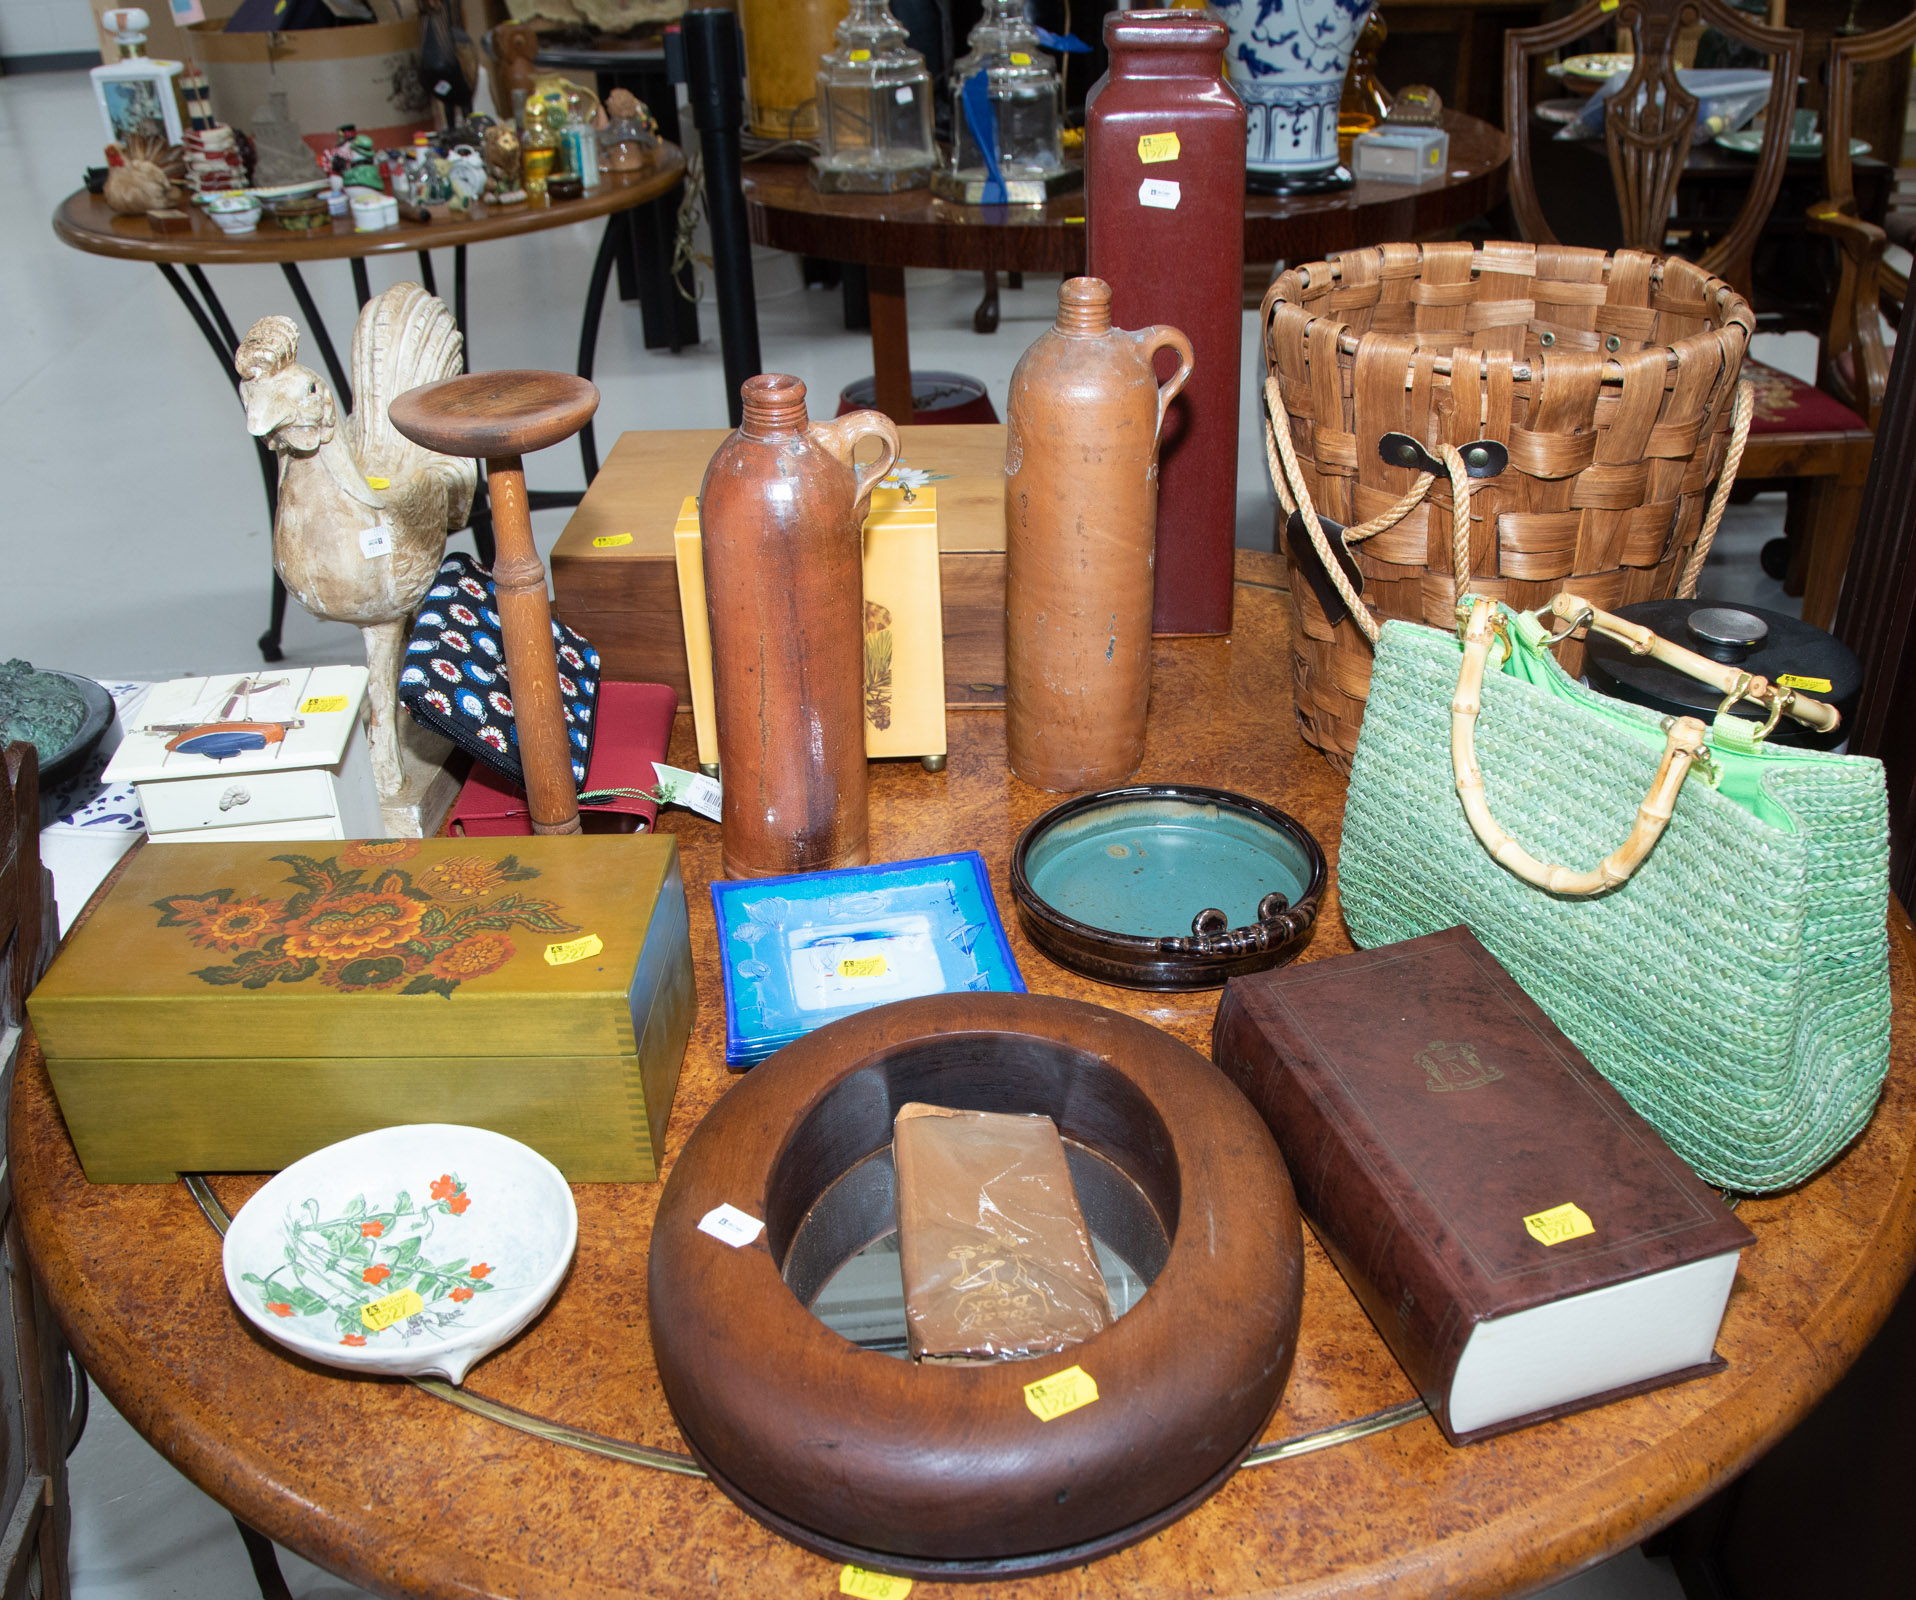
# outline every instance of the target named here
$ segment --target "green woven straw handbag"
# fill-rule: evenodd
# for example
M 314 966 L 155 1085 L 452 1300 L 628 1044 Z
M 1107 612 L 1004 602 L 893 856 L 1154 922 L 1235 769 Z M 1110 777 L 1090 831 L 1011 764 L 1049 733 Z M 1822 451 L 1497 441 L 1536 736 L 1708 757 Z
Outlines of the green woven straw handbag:
M 1664 661 L 1681 656 L 1772 710 L 1832 726 L 1834 714 L 1562 596 L 1533 617 L 1476 599 L 1464 637 L 1397 620 L 1384 624 L 1351 779 L 1338 868 L 1343 911 L 1356 944 L 1373 947 L 1466 923 L 1636 1109 L 1711 1183 L 1761 1193 L 1796 1185 L 1834 1157 L 1866 1124 L 1886 1075 L 1889 1052 L 1887 809 L 1883 769 L 1875 760 L 1767 745 L 1756 723 L 1719 712 L 1712 727 L 1615 701 L 1579 685 L 1551 657 L 1544 617 L 1632 631 Z

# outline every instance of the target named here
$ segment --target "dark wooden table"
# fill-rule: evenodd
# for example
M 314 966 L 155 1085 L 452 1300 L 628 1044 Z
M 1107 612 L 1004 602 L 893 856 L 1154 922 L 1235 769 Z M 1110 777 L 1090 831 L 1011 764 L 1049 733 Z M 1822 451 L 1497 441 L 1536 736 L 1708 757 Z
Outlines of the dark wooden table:
M 923 188 L 892 195 L 822 194 L 812 186 L 809 164 L 765 161 L 748 164 L 744 184 L 749 225 L 756 244 L 866 266 L 878 408 L 901 424 L 912 422 L 904 268 L 918 267 L 988 272 L 1082 273 L 1086 263 L 1084 192 L 1059 197 L 1040 207 L 973 207 L 942 201 Z M 1249 263 L 1305 260 L 1363 245 L 1420 239 L 1478 216 L 1503 199 L 1509 144 L 1500 129 L 1449 110 L 1443 116 L 1451 137 L 1449 176 L 1421 186 L 1367 182 L 1330 194 L 1288 197 L 1246 194 L 1245 260 Z
M 311 232 L 287 232 L 264 220 L 254 232 L 228 235 L 190 202 L 181 203 L 193 223 L 186 233 L 155 233 L 145 217 L 118 216 L 100 198 L 83 190 L 66 197 L 53 216 L 53 231 L 63 243 L 87 253 L 156 265 L 192 317 L 230 382 L 240 383 L 232 364 L 240 339 L 205 272 L 211 266 L 279 265 L 345 411 L 354 403 L 348 375 L 302 275 L 303 265 L 345 259 L 350 265 L 359 306 L 371 299 L 366 258 L 416 252 L 423 286 L 438 294 L 430 252 L 450 248 L 454 254 L 453 314 L 473 356 L 466 306 L 466 253 L 468 246 L 604 218 L 606 222 L 583 304 L 577 372 L 590 378 L 608 282 L 623 235 L 618 223 L 634 209 L 658 200 L 682 183 L 685 163 L 677 146 L 662 142 L 646 171 L 603 174 L 601 184 L 578 200 L 493 208 L 477 202 L 465 217 L 436 206 L 432 222 L 358 233 L 347 215 Z M 274 574 L 269 628 L 258 643 L 266 661 L 278 661 L 286 593 Z M 278 461 L 263 442 L 256 441 L 270 524 L 277 512 Z M 483 560 L 490 565 L 490 525 L 483 487 L 472 512 Z M 587 483 L 597 475 L 599 461 L 591 423 L 579 433 Z M 532 508 L 577 504 L 578 493 L 535 493 Z
M 707 1600 L 717 1593 L 817 1598 L 836 1594 L 836 1569 L 745 1518 L 711 1483 L 572 1447 L 461 1409 L 400 1380 L 355 1379 L 303 1364 L 257 1336 L 226 1296 L 217 1235 L 183 1186 L 90 1186 L 81 1175 L 36 1047 L 26 1045 L 9 1125 L 16 1203 L 34 1265 L 85 1366 L 123 1415 L 191 1479 L 255 1527 L 349 1580 L 391 1597 Z M 1916 1250 L 1916 1030 L 1910 933 L 1899 911 L 1891 956 L 1896 1014 L 1893 1068 L 1874 1122 L 1839 1163 L 1794 1193 L 1746 1201 L 1738 1213 L 1755 1232 L 1718 1340 L 1726 1372 L 1458 1450 L 1413 1405 L 1400 1425 L 1242 1470 L 1214 1498 L 1163 1533 L 1078 1571 L 989 1586 L 994 1600 L 1117 1600 L 1118 1596 L 1456 1597 L 1524 1594 L 1641 1540 L 1736 1474 L 1807 1412 L 1869 1340 L 1908 1277 Z M 647 1247 L 659 1186 L 578 1186 L 579 1255 L 543 1319 L 470 1373 L 467 1388 L 525 1424 L 549 1418 L 689 1464 L 658 1387 L 645 1312 Z M 1287 608 L 1275 557 L 1240 551 L 1236 633 L 1230 638 L 1158 641 L 1145 778 L 1209 782 L 1269 799 L 1302 819 L 1336 858 L 1344 784 L 1292 726 Z M 1054 801 L 1007 775 L 1001 712 L 954 713 L 948 769 L 933 776 L 913 762 L 873 766 L 872 849 L 879 860 L 979 848 L 1006 912 L 1008 852 L 1020 828 Z M 1309 1232 L 1297 1365 L 1265 1439 L 1288 1441 L 1406 1405 L 1413 1391 Z M 666 1169 L 727 1086 L 716 933 L 707 886 L 719 863 L 718 826 L 669 810 L 682 850 L 701 1007 L 666 1136 Z M 1145 1019 L 1206 1052 L 1217 994 L 1155 995 L 1103 987 L 1054 968 L 1012 927 L 1011 944 L 1032 990 L 1091 1000 Z M 1333 893 L 1306 960 L 1349 949 Z M 258 1187 L 258 1178 L 216 1177 L 212 1186 L 230 1211 Z M 671 760 L 694 765 L 690 717 L 680 717 Z M 984 1593 L 921 1582 L 914 1600 Z

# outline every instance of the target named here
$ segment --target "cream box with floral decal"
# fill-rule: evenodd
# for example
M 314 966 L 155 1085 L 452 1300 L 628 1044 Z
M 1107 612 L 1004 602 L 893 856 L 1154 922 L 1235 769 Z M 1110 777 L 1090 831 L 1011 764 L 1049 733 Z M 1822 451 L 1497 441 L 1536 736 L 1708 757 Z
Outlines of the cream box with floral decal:
M 28 1006 L 65 1119 L 88 1177 L 95 1182 L 165 1182 L 178 1172 L 276 1170 L 336 1140 L 399 1122 L 447 1122 L 485 1127 L 531 1145 L 574 1181 L 652 1181 L 695 1007 L 686 904 L 675 838 L 668 834 L 526 838 L 208 843 L 190 850 L 140 847 L 71 935 Z

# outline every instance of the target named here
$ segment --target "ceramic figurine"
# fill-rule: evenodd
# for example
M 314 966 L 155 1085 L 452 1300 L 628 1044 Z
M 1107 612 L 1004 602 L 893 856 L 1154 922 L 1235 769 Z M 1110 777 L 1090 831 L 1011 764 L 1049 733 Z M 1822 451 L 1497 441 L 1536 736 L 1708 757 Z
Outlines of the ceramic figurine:
M 365 641 L 369 668 L 370 742 L 375 781 L 389 826 L 435 774 L 408 774 L 395 724 L 397 677 L 409 619 L 438 572 L 448 531 L 465 526 L 475 486 L 474 462 L 436 454 L 405 440 L 389 423 L 387 407 L 399 393 L 461 373 L 463 341 L 446 306 L 417 285 L 402 282 L 367 303 L 355 327 L 350 364 L 357 408 L 342 420 L 329 385 L 295 360 L 299 331 L 289 318 L 269 315 L 252 326 L 236 357 L 248 429 L 281 457 L 273 559 L 289 592 L 316 617 L 357 625 Z
M 723 796 L 723 868 L 728 879 L 860 866 L 869 859 L 864 693 L 862 524 L 872 490 L 897 458 L 898 438 L 893 422 L 878 412 L 862 410 L 828 423 L 808 424 L 804 384 L 796 377 L 764 373 L 742 385 L 743 420 L 711 459 L 700 496 L 704 571 L 711 630 L 716 714 Z M 882 441 L 877 461 L 860 468 L 851 464 L 854 447 L 868 436 Z
M 373 139 L 369 135 L 358 133 L 351 124 L 340 128 L 340 144 L 329 153 L 329 171 L 340 177 L 346 186 L 380 190 L 384 187 Z
M 522 179 L 521 143 L 517 129 L 508 122 L 489 127 L 484 134 L 484 156 L 487 174 L 486 197 L 492 202 L 504 205 L 523 203 L 527 198 Z
M 538 34 L 530 25 L 502 24 L 493 29 L 491 37 L 495 67 L 493 95 L 495 108 L 500 118 L 506 121 L 515 121 L 519 109 L 514 96 L 529 97 L 537 74 L 533 64 L 539 48 Z
M 455 196 L 469 202 L 482 194 L 486 186 L 487 169 L 483 158 L 478 150 L 469 145 L 457 145 L 452 150 L 449 165 L 449 179 Z
M 608 124 L 598 132 L 601 167 L 613 171 L 637 171 L 647 167 L 651 158 L 649 153 L 659 142 L 657 123 L 646 106 L 626 89 L 615 89 L 605 99 Z
M 1057 322 L 1020 359 L 1010 383 L 1006 469 L 1007 758 L 1014 775 L 1038 787 L 1069 792 L 1123 783 L 1135 773 L 1143 756 L 1151 668 L 1158 441 L 1167 408 L 1192 372 L 1192 346 L 1176 328 L 1159 326 L 1132 332 L 1111 327 L 1109 285 L 1081 276 L 1061 286 Z M 1163 348 L 1177 352 L 1181 365 L 1160 388 L 1153 361 Z

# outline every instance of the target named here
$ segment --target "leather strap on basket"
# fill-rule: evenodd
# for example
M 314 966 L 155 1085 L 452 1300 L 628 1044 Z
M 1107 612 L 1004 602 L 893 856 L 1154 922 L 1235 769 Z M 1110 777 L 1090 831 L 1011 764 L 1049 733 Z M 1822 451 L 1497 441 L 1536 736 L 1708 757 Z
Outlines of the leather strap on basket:
M 1451 710 L 1451 749 L 1455 785 L 1472 830 L 1496 862 L 1527 883 L 1563 897 L 1587 897 L 1607 892 L 1625 883 L 1653 848 L 1671 818 L 1681 786 L 1692 764 L 1703 756 L 1707 737 L 1705 725 L 1695 717 L 1677 717 L 1668 721 L 1666 745 L 1654 779 L 1626 840 L 1595 867 L 1582 872 L 1540 861 L 1513 839 L 1490 814 L 1474 741 L 1489 647 L 1503 627 L 1495 602 L 1480 597 L 1473 599 L 1464 638 L 1463 661 Z
M 1365 637 L 1375 645 L 1381 628 L 1334 557 L 1298 462 L 1288 427 L 1276 428 L 1274 419 L 1283 414 L 1277 379 L 1272 373 L 1265 381 L 1267 462 L 1276 491 L 1287 515 L 1300 512 L 1312 546 L 1337 592 Z M 1446 442 L 1439 452 L 1452 486 L 1452 544 L 1458 597 L 1462 598 L 1470 578 L 1470 477 L 1460 453 Z M 1423 471 L 1411 489 L 1392 506 L 1364 523 L 1347 528 L 1343 536 L 1346 545 L 1358 543 L 1394 526 L 1425 500 L 1436 475 Z
M 1279 428 L 1275 420 L 1284 413 L 1277 377 L 1273 372 L 1265 380 L 1265 440 L 1268 468 L 1286 516 L 1300 512 L 1311 544 L 1330 580 L 1360 630 L 1374 646 L 1381 628 L 1335 559 L 1311 497 L 1287 426 Z M 1754 386 L 1746 379 L 1738 382 L 1733 407 L 1731 435 L 1714 493 L 1676 592 L 1679 598 L 1693 598 L 1702 567 L 1723 519 L 1747 441 L 1754 409 Z M 1463 605 L 1470 583 L 1469 497 L 1471 480 L 1456 448 L 1446 443 L 1439 452 L 1452 485 L 1452 545 L 1456 602 Z M 1436 476 L 1426 471 L 1399 501 L 1368 521 L 1344 530 L 1347 547 L 1393 527 L 1426 498 Z

